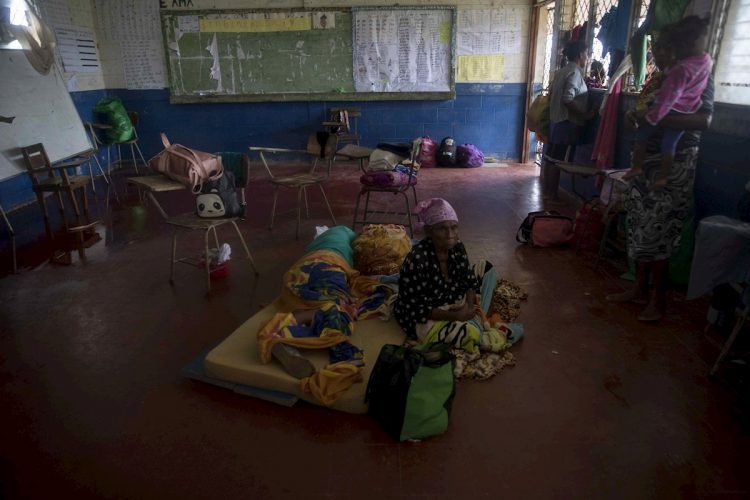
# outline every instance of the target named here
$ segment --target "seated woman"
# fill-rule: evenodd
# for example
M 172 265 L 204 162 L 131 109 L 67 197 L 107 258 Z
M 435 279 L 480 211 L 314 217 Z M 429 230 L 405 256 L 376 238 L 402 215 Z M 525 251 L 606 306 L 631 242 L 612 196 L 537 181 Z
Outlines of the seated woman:
M 488 309 L 496 279 L 494 271 L 489 264 L 471 266 L 464 246 L 458 236 L 458 219 L 455 211 L 445 199 L 433 198 L 418 203 L 416 211 L 425 225 L 426 237 L 414 246 L 402 265 L 399 280 L 399 293 L 394 306 L 394 316 L 409 337 L 422 343 L 444 342 L 474 353 L 479 348 L 485 350 L 498 351 L 507 346 L 506 336 L 496 328 L 490 327 L 483 319 L 482 309 Z M 482 307 L 477 307 L 477 294 L 481 282 Z

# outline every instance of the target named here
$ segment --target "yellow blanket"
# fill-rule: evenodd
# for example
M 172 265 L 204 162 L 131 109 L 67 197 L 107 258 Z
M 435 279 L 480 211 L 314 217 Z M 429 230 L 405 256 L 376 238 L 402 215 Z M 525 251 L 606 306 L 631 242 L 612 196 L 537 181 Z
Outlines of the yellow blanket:
M 347 343 L 357 321 L 378 315 L 377 310 L 392 292 L 377 280 L 361 275 L 336 253 L 323 249 L 303 256 L 284 274 L 282 293 L 275 303 L 281 311 L 259 330 L 257 340 L 261 362 L 268 363 L 272 358 L 272 348 L 278 342 L 305 349 L 333 348 L 332 363 L 313 375 L 300 381 L 300 389 L 311 394 L 324 404 L 332 404 L 353 383 L 361 382 L 361 351 Z M 310 325 L 299 325 L 292 312 L 296 310 L 315 310 L 315 317 Z

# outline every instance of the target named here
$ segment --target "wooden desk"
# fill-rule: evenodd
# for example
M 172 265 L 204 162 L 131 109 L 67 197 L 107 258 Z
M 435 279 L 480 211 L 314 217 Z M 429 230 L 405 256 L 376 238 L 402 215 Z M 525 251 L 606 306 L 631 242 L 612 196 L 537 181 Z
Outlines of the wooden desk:
M 695 237 L 695 250 L 687 296 L 688 300 L 698 297 L 713 290 L 719 284 L 746 284 L 741 298 L 743 306 L 735 311 L 738 316 L 732 332 L 722 347 L 719 355 L 711 369 L 710 374 L 715 374 L 721 363 L 729 353 L 735 340 L 742 329 L 750 314 L 750 262 L 750 223 L 720 215 L 705 217 L 700 221 Z
M 154 193 L 174 191 L 185 190 L 186 186 L 163 175 L 147 175 L 149 176 L 130 177 L 126 181 L 140 190 L 145 191 L 147 195 L 164 219 L 168 219 L 169 217 L 155 198 Z
M 576 189 L 576 177 L 586 178 L 598 175 L 603 175 L 603 171 L 599 169 L 595 166 L 583 165 L 572 163 L 562 160 L 558 160 L 546 155 L 543 157 L 553 166 L 564 172 L 570 173 L 573 193 L 583 201 L 586 201 L 586 197 L 579 193 Z

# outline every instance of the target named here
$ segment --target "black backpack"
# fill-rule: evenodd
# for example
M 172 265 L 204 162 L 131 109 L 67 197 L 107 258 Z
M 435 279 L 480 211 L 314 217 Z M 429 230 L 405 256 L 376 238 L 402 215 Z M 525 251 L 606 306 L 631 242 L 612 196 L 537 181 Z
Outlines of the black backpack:
M 455 140 L 451 137 L 444 137 L 436 151 L 436 161 L 439 166 L 456 166 L 457 146 Z

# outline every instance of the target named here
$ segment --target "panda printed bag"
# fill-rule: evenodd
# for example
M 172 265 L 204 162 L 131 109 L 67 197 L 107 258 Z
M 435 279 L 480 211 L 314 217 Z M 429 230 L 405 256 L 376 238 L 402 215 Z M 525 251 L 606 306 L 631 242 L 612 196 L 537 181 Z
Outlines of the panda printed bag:
M 232 172 L 225 170 L 223 176 L 215 181 L 204 183 L 200 193 L 196 198 L 196 209 L 198 217 L 209 218 L 244 216 L 244 207 L 240 204 L 235 187 L 234 176 Z

